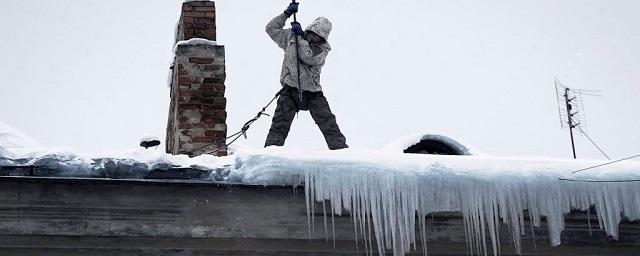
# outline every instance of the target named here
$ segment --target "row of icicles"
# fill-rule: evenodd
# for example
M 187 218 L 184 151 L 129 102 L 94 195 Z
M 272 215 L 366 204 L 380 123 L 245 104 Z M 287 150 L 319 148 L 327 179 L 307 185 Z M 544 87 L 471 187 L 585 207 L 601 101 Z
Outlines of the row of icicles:
M 546 216 L 550 243 L 555 246 L 560 244 L 560 234 L 564 228 L 564 215 L 574 209 L 586 211 L 591 206 L 595 207 L 600 226 L 608 234 L 617 239 L 619 225 L 623 216 L 631 220 L 640 219 L 640 186 L 632 183 L 567 183 L 548 176 L 531 177 L 526 180 L 509 178 L 490 180 L 444 174 L 435 176 L 433 171 L 428 175 L 422 175 L 418 172 L 395 173 L 384 169 L 372 170 L 365 172 L 318 171 L 306 170 L 304 179 L 310 237 L 314 224 L 315 201 L 323 204 L 325 230 L 328 235 L 329 226 L 327 216 L 330 215 L 333 230 L 333 216 L 350 213 L 353 220 L 356 238 L 365 241 L 363 245 L 368 254 L 377 253 L 384 256 L 386 250 L 391 250 L 395 256 L 421 250 L 427 255 L 428 249 L 425 243 L 420 243 L 422 248 L 417 248 L 418 241 L 428 241 L 425 220 L 426 214 L 442 212 L 461 212 L 463 216 L 469 253 L 477 255 L 499 255 L 501 250 L 499 224 L 503 223 L 510 226 L 509 232 L 516 252 L 521 253 L 521 238 L 527 228 L 540 227 L 542 216 Z M 526 227 L 524 210 L 528 210 L 531 227 Z

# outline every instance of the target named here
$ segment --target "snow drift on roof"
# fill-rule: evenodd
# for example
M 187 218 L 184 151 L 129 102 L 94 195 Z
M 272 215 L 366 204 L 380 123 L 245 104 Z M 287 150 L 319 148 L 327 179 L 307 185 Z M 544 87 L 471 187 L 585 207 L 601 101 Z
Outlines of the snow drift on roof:
M 19 131 L 9 126 L 2 122 L 0 122 L 0 157 L 11 158 L 22 158 L 26 157 L 41 147 L 36 140 L 31 138 Z

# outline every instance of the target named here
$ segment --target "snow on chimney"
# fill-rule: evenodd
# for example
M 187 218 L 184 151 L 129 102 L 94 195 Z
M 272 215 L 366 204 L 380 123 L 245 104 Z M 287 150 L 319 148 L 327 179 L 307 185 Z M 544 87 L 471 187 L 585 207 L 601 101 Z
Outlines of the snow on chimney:
M 188 1 L 183 4 L 181 17 L 177 27 L 176 36 L 175 57 L 172 69 L 171 84 L 171 99 L 166 140 L 167 152 L 171 154 L 185 154 L 191 156 L 196 156 L 204 154 L 211 154 L 222 156 L 227 154 L 226 143 L 225 139 L 227 135 L 226 117 L 225 78 L 225 47 L 216 44 L 215 5 L 213 1 Z

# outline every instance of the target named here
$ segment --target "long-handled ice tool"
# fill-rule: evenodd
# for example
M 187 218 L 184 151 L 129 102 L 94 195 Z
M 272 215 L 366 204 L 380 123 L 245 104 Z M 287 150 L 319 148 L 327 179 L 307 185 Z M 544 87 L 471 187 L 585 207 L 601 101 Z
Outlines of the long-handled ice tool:
M 303 104 L 303 91 L 301 83 L 300 61 L 299 44 L 299 40 L 297 34 L 295 37 L 296 51 L 297 71 L 297 78 L 298 84 L 299 98 L 300 106 L 304 105 Z M 297 13 L 293 13 L 294 22 L 297 22 Z M 296 3 L 296 0 L 292 0 L 292 3 Z

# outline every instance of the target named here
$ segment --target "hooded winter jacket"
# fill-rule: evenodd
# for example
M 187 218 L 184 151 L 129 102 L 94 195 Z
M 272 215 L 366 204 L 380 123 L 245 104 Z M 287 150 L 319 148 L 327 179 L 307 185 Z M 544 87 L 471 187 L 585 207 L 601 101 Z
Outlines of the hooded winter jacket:
M 326 57 L 331 49 L 328 39 L 332 26 L 329 20 L 323 17 L 318 18 L 306 28 L 306 31 L 310 31 L 315 33 L 325 39 L 324 43 L 319 45 L 311 44 L 301 36 L 298 37 L 299 44 L 300 64 L 300 79 L 301 87 L 298 84 L 298 78 L 295 36 L 290 29 L 284 29 L 287 20 L 289 16 L 283 13 L 270 21 L 266 27 L 266 32 L 277 45 L 285 51 L 281 75 L 281 84 L 296 88 L 300 88 L 305 91 L 317 92 L 322 90 L 320 79 L 321 70 L 325 62 Z

